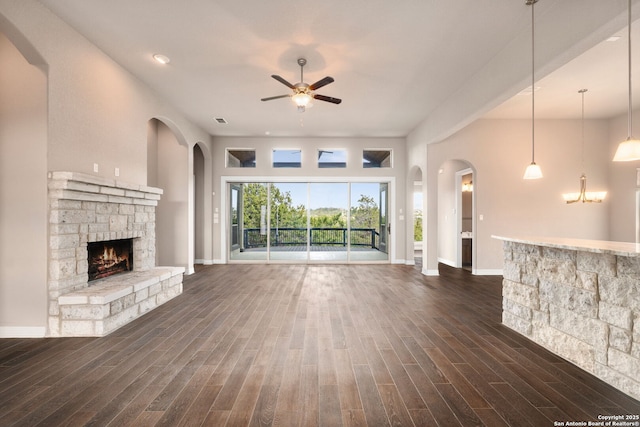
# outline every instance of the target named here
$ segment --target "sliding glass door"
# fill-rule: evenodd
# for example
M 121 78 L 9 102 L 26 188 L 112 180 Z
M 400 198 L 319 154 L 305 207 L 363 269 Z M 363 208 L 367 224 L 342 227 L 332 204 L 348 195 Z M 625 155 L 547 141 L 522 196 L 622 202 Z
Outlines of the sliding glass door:
M 386 219 L 387 215 L 388 198 L 387 183 L 351 183 L 351 190 L 350 240 L 351 244 L 350 259 L 356 261 L 377 261 L 388 260 L 387 243 L 388 239 Z
M 269 260 L 307 260 L 308 245 L 307 218 L 307 183 L 270 183 L 270 219 Z
M 309 183 L 310 201 L 310 251 L 309 258 L 313 261 L 348 261 L 348 245 L 347 220 L 349 204 L 348 193 L 349 187 L 348 183 Z
M 261 183 L 238 182 L 229 184 L 229 210 L 228 215 L 229 261 L 310 262 L 314 263 L 333 262 L 373 262 L 388 261 L 388 183 L 310 182 L 283 182 Z
M 263 183 L 234 183 L 230 185 L 229 198 L 229 213 L 230 219 L 229 224 L 230 260 L 268 260 L 268 254 L 266 245 L 268 240 L 267 231 L 267 215 L 268 185 Z

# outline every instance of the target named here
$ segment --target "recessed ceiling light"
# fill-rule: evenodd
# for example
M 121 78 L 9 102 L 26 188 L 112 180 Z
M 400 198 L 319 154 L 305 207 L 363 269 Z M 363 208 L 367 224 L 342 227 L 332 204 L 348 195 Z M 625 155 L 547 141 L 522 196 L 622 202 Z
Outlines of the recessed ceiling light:
M 219 117 L 213 119 L 219 124 L 228 124 L 228 121 L 227 123 L 226 119 Z
M 160 54 L 157 54 L 153 55 L 154 60 L 161 64 L 167 64 L 170 62 L 170 58 L 167 57 L 167 56 Z
M 622 37 L 620 36 L 612 36 L 608 38 L 607 37 L 606 41 L 611 42 L 617 41 Z

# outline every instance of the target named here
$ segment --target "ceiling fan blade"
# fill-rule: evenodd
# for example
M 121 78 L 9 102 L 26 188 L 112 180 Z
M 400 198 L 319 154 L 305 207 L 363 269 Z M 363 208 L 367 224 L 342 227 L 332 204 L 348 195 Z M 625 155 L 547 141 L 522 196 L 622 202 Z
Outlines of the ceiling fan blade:
M 316 99 L 332 103 L 337 104 L 339 104 L 343 101 L 340 99 L 323 95 L 315 94 L 314 93 L 313 98 Z
M 272 75 L 271 77 L 275 79 L 291 89 L 295 89 L 295 86 L 287 81 L 285 79 L 278 75 Z
M 329 76 L 326 77 L 314 83 L 309 86 L 309 90 L 315 90 L 322 87 L 334 82 L 333 78 Z
M 290 95 L 280 95 L 278 96 L 269 97 L 265 98 L 262 98 L 261 101 L 268 101 L 276 99 L 278 99 L 292 96 Z

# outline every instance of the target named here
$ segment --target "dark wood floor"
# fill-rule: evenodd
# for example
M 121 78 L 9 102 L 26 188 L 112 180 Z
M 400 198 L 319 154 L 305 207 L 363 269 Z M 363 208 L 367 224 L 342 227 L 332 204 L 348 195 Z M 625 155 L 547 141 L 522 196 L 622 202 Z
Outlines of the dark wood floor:
M 186 277 L 184 294 L 105 338 L 25 339 L 0 339 L 0 426 L 23 426 L 92 425 L 241 426 L 245 425 L 356 426 L 553 426 L 555 421 L 595 421 L 600 414 L 640 414 L 639 403 L 500 325 L 501 277 L 474 277 L 466 271 L 441 267 L 441 277 L 423 277 L 415 267 L 391 265 L 242 265 L 201 266 L 195 275 Z

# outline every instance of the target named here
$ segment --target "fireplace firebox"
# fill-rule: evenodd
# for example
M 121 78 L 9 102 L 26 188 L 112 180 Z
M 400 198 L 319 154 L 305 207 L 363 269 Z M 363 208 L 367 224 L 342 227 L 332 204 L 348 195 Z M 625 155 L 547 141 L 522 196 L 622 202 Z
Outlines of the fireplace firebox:
M 115 240 L 88 243 L 88 280 L 89 282 L 121 273 L 128 272 L 133 270 L 133 239 L 121 239 Z

